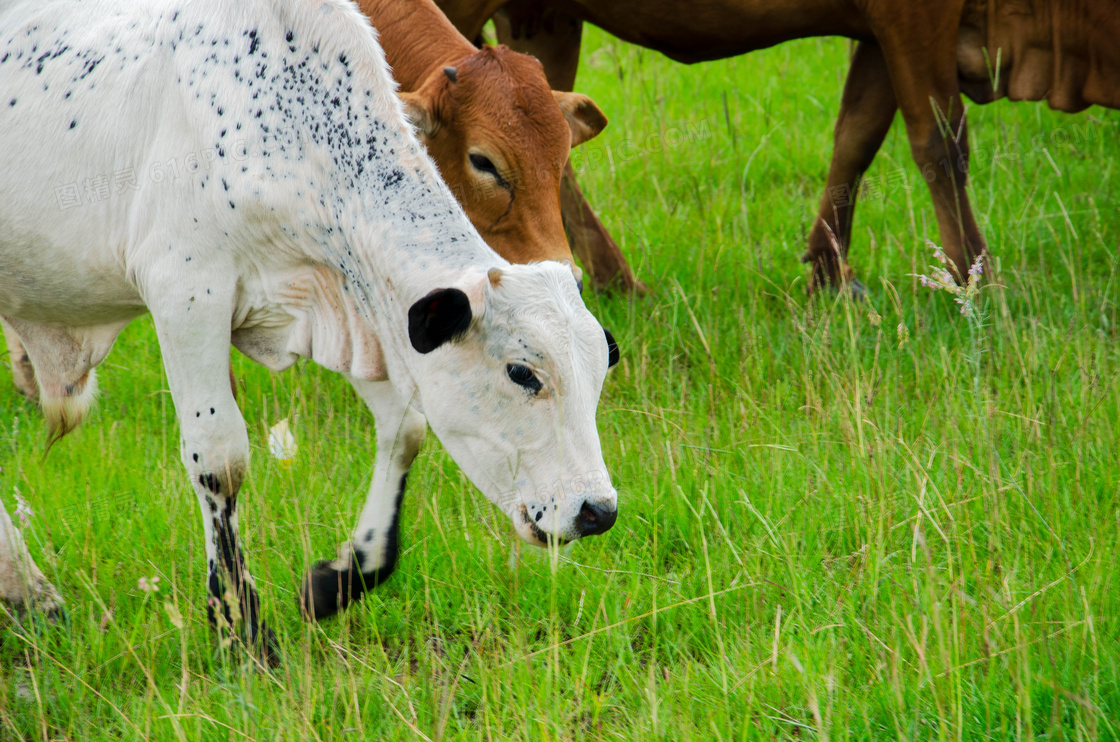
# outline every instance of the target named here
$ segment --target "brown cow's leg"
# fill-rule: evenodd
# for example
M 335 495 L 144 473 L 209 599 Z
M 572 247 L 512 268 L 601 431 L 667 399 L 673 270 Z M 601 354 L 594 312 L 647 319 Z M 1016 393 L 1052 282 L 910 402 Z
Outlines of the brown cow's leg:
M 958 27 L 953 7 L 926 9 L 927 18 L 908 18 L 910 26 L 881 39 L 899 106 L 905 120 L 913 157 L 928 184 L 936 214 L 943 248 L 954 265 L 958 280 L 965 278 L 972 261 L 987 248 L 972 212 L 966 191 L 969 148 L 963 103 L 959 90 L 956 61 L 956 39 Z
M 9 354 L 10 364 L 15 384 L 19 391 L 32 400 L 37 400 L 39 395 L 38 386 L 35 375 L 35 371 L 28 354 L 15 330 L 4 320 L 0 318 L 0 327 L 2 327 Z
M 582 193 L 570 164 L 566 163 L 561 184 L 561 209 L 564 226 L 570 240 L 573 251 L 589 274 L 592 286 L 599 291 L 616 287 L 625 292 L 635 292 L 641 296 L 649 291 L 644 283 L 636 279 L 623 254 Z
M 583 21 L 547 6 L 539 0 L 514 0 L 501 8 L 494 18 L 498 41 L 517 51 L 533 55 L 542 62 L 550 85 L 554 90 L 573 91 L 578 65 Z M 569 163 L 565 166 L 561 186 L 561 213 L 573 252 L 578 258 L 596 289 L 619 288 L 624 291 L 646 292 L 645 285 L 636 280 L 623 254 L 584 196 Z
M 826 285 L 837 287 L 843 282 L 851 280 L 851 271 L 846 261 L 860 179 L 872 162 L 893 121 L 897 105 L 886 64 L 880 46 L 862 41 L 857 47 L 853 56 L 842 99 L 834 136 L 834 148 L 826 189 L 821 201 L 818 217 L 809 236 L 807 249 L 802 261 L 814 264 L 810 292 Z

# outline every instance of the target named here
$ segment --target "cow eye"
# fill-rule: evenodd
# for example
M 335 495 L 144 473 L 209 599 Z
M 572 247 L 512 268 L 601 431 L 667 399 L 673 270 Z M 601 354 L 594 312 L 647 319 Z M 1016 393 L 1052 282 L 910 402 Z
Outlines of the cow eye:
M 492 176 L 500 183 L 504 182 L 495 165 L 488 157 L 480 154 L 470 154 L 469 159 L 472 166 L 478 171 Z
M 506 368 L 507 375 L 511 381 L 535 395 L 542 389 L 542 384 L 531 369 L 526 366 L 519 364 L 508 364 Z

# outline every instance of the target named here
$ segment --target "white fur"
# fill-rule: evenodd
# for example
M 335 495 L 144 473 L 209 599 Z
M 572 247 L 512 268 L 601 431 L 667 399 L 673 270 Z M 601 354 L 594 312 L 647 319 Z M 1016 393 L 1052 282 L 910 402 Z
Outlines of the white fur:
M 0 313 L 23 338 L 56 420 L 67 426 L 93 392 L 92 376 L 80 395 L 73 386 L 105 358 L 119 329 L 146 310 L 153 315 L 181 429 L 183 460 L 204 509 L 216 488 L 224 498 L 238 489 L 248 461 L 247 431 L 227 383 L 229 343 L 275 370 L 306 356 L 348 375 L 376 415 L 381 445 L 370 498 L 356 535 L 385 522 L 393 475 L 407 470 L 423 435 L 423 416 L 476 485 L 510 515 L 522 536 L 535 540 L 526 512 L 544 533 L 576 539 L 575 518 L 585 498 L 613 509 L 616 496 L 605 471 L 595 424 L 595 409 L 607 366 L 606 340 L 562 264 L 511 266 L 482 243 L 408 126 L 375 35 L 353 5 L 342 0 L 167 1 L 163 0 L 9 0 L 0 7 L 0 124 Z M 435 288 L 458 287 L 470 295 L 474 319 L 465 337 L 423 356 L 412 349 L 408 335 L 407 308 Z M 506 378 L 506 363 L 528 362 L 546 378 L 546 390 L 534 399 Z M 108 195 L 93 189 L 72 209 L 59 190 L 76 183 L 80 192 L 103 176 L 110 178 Z M 209 518 L 204 518 L 211 561 L 217 544 Z M 492 267 L 503 271 L 497 287 L 486 276 Z
M 55 588 L 48 582 L 28 553 L 22 534 L 12 521 L 4 507 L 0 503 L 0 601 L 19 613 L 33 609 L 46 613 L 54 613 L 62 609 L 63 603 Z
M 97 397 L 98 389 L 96 369 L 91 369 L 80 391 L 64 396 L 50 396 L 41 386 L 39 395 L 40 405 L 49 428 L 52 440 L 60 439 L 85 421 Z

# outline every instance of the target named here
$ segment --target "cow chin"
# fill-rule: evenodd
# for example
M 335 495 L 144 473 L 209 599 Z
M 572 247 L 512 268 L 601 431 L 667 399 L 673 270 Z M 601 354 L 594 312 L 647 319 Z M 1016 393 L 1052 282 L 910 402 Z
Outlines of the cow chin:
M 521 505 L 514 515 L 514 523 L 515 529 L 522 540 L 532 545 L 544 548 L 549 547 L 550 543 L 557 546 L 561 546 L 579 538 L 579 535 L 569 534 L 559 535 L 547 533 L 537 525 L 529 514 L 526 505 Z

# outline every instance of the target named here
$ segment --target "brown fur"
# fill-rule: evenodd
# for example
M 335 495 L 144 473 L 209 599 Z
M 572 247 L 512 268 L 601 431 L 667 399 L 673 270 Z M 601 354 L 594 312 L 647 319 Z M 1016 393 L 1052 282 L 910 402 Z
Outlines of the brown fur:
M 459 29 L 472 38 L 494 13 L 500 41 L 542 59 L 553 88 L 571 89 L 578 63 L 581 23 L 588 21 L 623 39 L 657 50 L 685 64 L 728 57 L 799 38 L 838 34 L 858 41 L 842 99 L 828 181 L 829 188 L 856 183 L 873 160 L 898 110 L 903 115 L 915 163 L 937 175 L 929 185 L 945 250 L 962 274 L 985 246 L 965 191 L 969 146 L 963 116 L 962 92 L 979 104 L 1006 96 L 1014 100 L 1045 100 L 1058 110 L 1075 111 L 1092 104 L 1120 108 L 1120 6 L 1110 0 L 699 0 L 688 3 L 660 0 L 439 0 L 440 6 Z M 855 202 L 835 204 L 826 190 L 804 259 L 814 265 L 814 283 L 837 283 L 844 279 Z M 575 245 L 586 242 L 594 253 L 613 243 L 567 173 L 564 222 L 582 227 L 582 234 L 570 234 Z M 994 88 L 997 49 L 999 53 L 998 85 Z M 953 163 L 947 173 L 941 162 Z
M 431 0 L 360 0 L 359 5 L 377 31 L 410 116 L 442 175 L 487 243 L 510 262 L 524 263 L 542 260 L 572 260 L 561 217 L 561 177 L 571 149 L 597 135 L 607 124 L 606 118 L 589 97 L 571 92 L 552 93 L 540 61 L 502 46 L 477 49 L 452 26 Z M 496 167 L 503 184 L 472 166 L 469 157 L 472 153 L 485 156 Z M 636 283 L 628 270 L 619 280 L 627 289 Z

